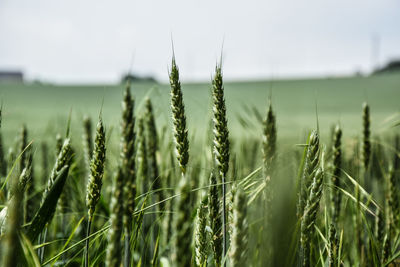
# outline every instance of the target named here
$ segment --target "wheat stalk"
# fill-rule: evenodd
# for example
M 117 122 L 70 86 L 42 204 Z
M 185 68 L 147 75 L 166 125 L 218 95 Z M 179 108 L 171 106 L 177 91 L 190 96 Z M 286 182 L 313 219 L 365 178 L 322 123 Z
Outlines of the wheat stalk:
M 27 129 L 25 124 L 24 124 L 21 129 L 20 135 L 19 148 L 19 153 L 22 153 L 20 158 L 19 165 L 19 170 L 21 173 L 24 168 L 25 168 L 27 155 L 25 150 L 28 144 L 27 138 L 28 134 Z
M 129 82 L 125 90 L 122 103 L 121 141 L 121 158 L 122 166 L 121 166 L 124 183 L 124 210 L 123 221 L 125 237 L 124 250 L 124 266 L 129 266 L 131 255 L 130 240 L 132 229 L 133 215 L 135 208 L 136 182 L 135 155 L 136 157 L 135 145 L 136 137 L 134 129 L 135 125 L 134 106 L 134 100 L 131 95 L 130 90 L 130 85 Z
M 121 240 L 123 228 L 123 217 L 124 211 L 122 203 L 123 203 L 124 178 L 122 172 L 122 170 L 119 166 L 114 179 L 114 182 L 112 196 L 110 207 L 111 214 L 110 221 L 111 224 L 108 237 L 108 243 L 106 257 L 106 266 L 111 267 L 119 267 L 121 260 Z
M 221 212 L 219 195 L 219 191 L 217 185 L 217 181 L 215 176 L 212 172 L 210 177 L 209 198 L 209 213 L 210 227 L 212 231 L 211 236 L 211 240 L 214 257 L 215 265 L 219 266 L 221 265 L 222 247 L 222 229 Z
M 8 217 L 6 221 L 6 228 L 4 236 L 1 241 L 3 244 L 4 251 L 2 251 L 2 262 L 1 266 L 8 267 L 13 267 L 21 265 L 21 256 L 20 254 L 21 250 L 19 236 L 20 228 L 23 221 L 22 205 L 23 195 L 23 190 L 20 184 L 21 180 L 15 177 L 12 181 L 11 189 L 10 191 L 14 192 L 14 195 L 10 201 L 7 208 L 8 210 Z M 26 169 L 23 169 L 21 175 L 25 173 Z
M 141 116 L 138 120 L 137 131 L 137 175 L 140 180 L 142 184 L 141 193 L 145 193 L 149 190 L 148 169 L 147 155 L 146 138 L 144 131 L 144 120 Z
M 26 162 L 24 170 L 26 170 L 27 176 L 28 174 L 27 180 L 28 180 L 27 184 L 27 188 L 25 194 L 25 198 L 24 219 L 25 223 L 29 222 L 33 219 L 35 207 L 36 207 L 36 198 L 34 198 L 35 189 L 34 168 L 33 155 L 33 151 L 32 146 L 29 146 L 28 150 L 25 152 L 27 153 Z
M 174 218 L 174 227 L 175 233 L 174 242 L 174 249 L 172 257 L 174 266 L 191 266 L 192 258 L 192 252 L 191 248 L 192 242 L 192 225 L 191 218 L 192 208 L 189 204 L 191 199 L 190 194 L 190 185 L 185 177 L 182 177 L 178 190 L 178 195 L 176 205 L 176 212 Z
M 226 213 L 226 176 L 229 166 L 229 145 L 230 147 L 229 138 L 229 133 L 227 123 L 223 81 L 222 76 L 221 64 L 216 66 L 213 82 L 213 121 L 214 129 L 213 127 L 214 137 L 214 157 L 218 173 L 219 180 L 222 182 L 222 233 L 223 237 L 222 248 L 222 255 L 225 256 L 227 248 Z
M 386 266 L 386 264 L 391 256 L 391 245 L 389 233 L 387 234 L 386 234 L 384 238 L 382 251 L 381 262 L 382 266 Z
M 341 202 L 341 195 L 340 191 L 341 185 L 340 177 L 341 171 L 341 160 L 342 156 L 341 143 L 342 131 L 338 124 L 335 128 L 334 132 L 332 152 L 333 162 L 333 167 L 331 179 L 332 179 L 332 185 L 333 187 L 331 192 L 332 212 L 332 219 L 335 225 L 337 225 L 338 219 L 340 214 Z
M 43 180 L 46 181 L 45 178 L 46 176 L 47 178 L 49 165 L 48 162 L 48 147 L 46 142 L 42 142 L 41 145 L 41 149 L 42 159 L 41 163 L 42 169 L 41 173 L 42 177 Z
M 85 262 L 85 267 L 88 267 L 89 263 L 89 238 L 91 225 L 96 206 L 101 194 L 102 181 L 104 173 L 105 159 L 106 155 L 105 136 L 105 131 L 101 117 L 97 125 L 94 150 L 93 153 L 90 170 L 91 170 L 87 186 L 86 203 L 88 211 L 88 224 L 87 228 Z
M 181 179 L 179 183 L 178 194 L 176 205 L 177 214 L 174 219 L 175 236 L 174 240 L 173 261 L 176 266 L 191 266 L 191 260 L 192 229 L 191 224 L 191 208 L 190 183 L 186 176 L 186 170 L 189 157 L 189 149 L 188 132 L 186 126 L 186 121 L 185 110 L 179 76 L 179 71 L 175 61 L 175 57 L 173 55 L 171 70 L 169 75 L 171 88 L 171 106 L 173 122 L 173 130 L 175 141 L 176 155 L 181 171 Z
M 261 227 L 260 231 L 262 232 L 270 227 L 272 218 L 271 217 L 271 203 L 273 196 L 270 183 L 273 170 L 276 159 L 276 144 L 277 140 L 276 119 L 275 115 L 273 111 L 271 102 L 270 100 L 268 107 L 266 118 L 263 122 L 262 142 L 263 162 L 263 173 L 266 185 L 263 193 L 264 197 L 263 201 L 259 204 L 262 205 L 262 211 L 264 222 Z M 258 239 L 258 243 L 265 242 L 263 243 L 271 248 L 264 254 L 264 258 L 270 259 L 273 254 L 273 247 L 271 244 L 271 238 L 263 237 L 260 235 Z M 262 245 L 258 244 L 258 248 Z
M 149 170 L 149 177 L 152 185 L 152 189 L 155 191 L 156 197 L 156 202 L 160 203 L 159 206 L 159 210 L 162 211 L 163 209 L 163 205 L 162 201 L 164 198 L 163 193 L 161 189 L 161 182 L 159 174 L 157 159 L 158 142 L 157 131 L 154 116 L 152 104 L 149 98 L 147 98 L 145 104 L 145 133 L 146 137 L 147 159 Z
M 7 170 L 11 170 L 13 167 L 14 162 L 16 157 L 15 152 L 15 151 L 12 146 L 8 149 L 7 160 Z M 7 199 L 10 199 L 10 195 L 9 192 L 11 188 L 10 184 L 8 182 L 6 189 L 8 190 L 5 190 L 5 194 L 7 194 Z M 13 177 L 12 175 L 11 177 Z
M 136 161 L 137 167 L 137 175 L 138 179 L 141 184 L 141 193 L 146 194 L 145 203 L 150 196 L 148 193 L 150 188 L 149 187 L 150 184 L 148 172 L 148 160 L 146 142 L 146 138 L 144 126 L 144 117 L 139 117 L 137 121 L 137 157 Z M 144 237 L 151 231 L 151 226 L 154 220 L 152 213 L 146 214 L 143 218 L 141 227 Z M 152 245 L 154 240 L 151 239 L 151 245 L 147 246 L 143 251 L 142 258 L 142 264 L 149 265 L 151 260 L 152 250 L 153 246 Z M 148 234 L 148 236 L 152 238 L 152 235 Z
M 329 229 L 329 267 L 334 267 L 339 266 L 338 262 L 339 242 L 338 238 L 337 237 L 336 230 L 334 224 L 330 224 Z
M 3 176 L 0 178 L 5 178 L 7 174 L 7 161 L 6 161 L 4 148 L 3 141 L 3 137 L 1 129 L 2 115 L 2 107 L 0 107 L 0 176 Z
M 232 267 L 236 267 L 243 266 L 247 263 L 248 245 L 248 234 L 247 211 L 247 199 L 245 194 L 243 190 L 239 187 L 236 192 L 235 197 L 233 212 L 233 228 L 231 240 L 230 257 Z

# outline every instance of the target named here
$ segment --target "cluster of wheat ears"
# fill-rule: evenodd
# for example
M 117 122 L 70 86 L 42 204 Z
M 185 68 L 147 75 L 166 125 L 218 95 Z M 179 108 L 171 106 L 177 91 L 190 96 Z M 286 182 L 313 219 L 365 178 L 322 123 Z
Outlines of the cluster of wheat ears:
M 386 140 L 371 138 L 369 105 L 363 104 L 361 138 L 346 150 L 342 150 L 342 130 L 339 124 L 333 128 L 329 145 L 322 145 L 318 129 L 310 131 L 306 143 L 289 152 L 278 152 L 276 119 L 271 103 L 266 103 L 266 115 L 260 140 L 231 140 L 229 136 L 221 64 L 216 66 L 212 84 L 212 130 L 208 139 L 200 145 L 188 145 L 190 141 L 178 68 L 173 57 L 169 74 L 171 90 L 172 136 L 158 130 L 151 100 L 147 97 L 140 111 L 136 111 L 129 83 L 123 95 L 119 148 L 111 147 L 100 113 L 94 139 L 91 118 L 83 118 L 83 145 L 74 145 L 69 123 L 64 137 L 57 135 L 55 142 L 55 160 L 52 170 L 48 171 L 52 156 L 46 142 L 42 142 L 40 146 L 29 141 L 27 128 L 23 127 L 16 146 L 11 146 L 7 155 L 0 135 L 0 187 L 1 266 L 197 266 L 308 266 L 366 266 L 395 265 L 400 252 L 400 208 L 398 186 L 400 137 L 395 136 L 395 142 L 391 145 L 392 135 Z

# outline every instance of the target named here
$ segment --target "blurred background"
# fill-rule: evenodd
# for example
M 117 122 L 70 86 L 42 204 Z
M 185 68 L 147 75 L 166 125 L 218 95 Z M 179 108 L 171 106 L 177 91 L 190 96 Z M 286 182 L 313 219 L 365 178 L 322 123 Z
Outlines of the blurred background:
M 398 72 L 400 64 L 400 2 L 393 0 L 374 1 L 370 0 L 300 1 L 279 0 L 263 1 L 182 1 L 99 1 L 1 0 L 0 6 L 0 96 L 3 104 L 5 132 L 13 133 L 24 122 L 38 134 L 50 131 L 50 125 L 57 125 L 53 131 L 57 132 L 65 126 L 66 117 L 72 109 L 72 120 L 79 122 L 84 113 L 96 118 L 103 103 L 104 116 L 108 124 L 118 126 L 121 92 L 126 77 L 134 78 L 133 89 L 138 108 L 144 96 L 148 96 L 155 102 L 159 124 L 170 126 L 168 71 L 172 56 L 172 42 L 183 83 L 184 96 L 189 115 L 189 125 L 198 127 L 194 132 L 205 132 L 204 115 L 210 113 L 210 83 L 215 66 L 222 54 L 230 128 L 234 134 L 252 133 L 259 136 L 258 120 L 263 117 L 270 95 L 277 112 L 279 131 L 293 137 L 302 136 L 306 129 L 315 127 L 316 109 L 324 129 L 339 121 L 355 132 L 362 126 L 356 121 L 361 113 L 361 102 L 370 101 L 372 115 L 377 119 L 373 127 L 389 127 L 399 111 L 396 99 L 399 94 L 400 76 Z
M 206 250 L 208 231 L 213 241 L 221 239 L 220 202 L 219 187 L 226 181 L 228 238 L 233 256 L 221 257 L 230 264 L 248 254 L 248 266 L 296 266 L 315 266 L 319 264 L 326 266 L 392 266 L 389 260 L 399 258 L 400 208 L 398 189 L 400 166 L 400 0 L 158 0 L 79 0 L 0 0 L 0 107 L 1 113 L 0 146 L 0 231 L 5 227 L 5 244 L 0 250 L 11 259 L 31 258 L 34 266 L 82 266 L 85 238 L 91 266 L 101 266 L 105 256 L 117 266 L 121 235 L 120 212 L 124 213 L 125 257 L 139 266 L 167 266 L 180 265 L 174 259 L 190 259 L 190 235 L 195 207 L 205 194 L 211 198 L 202 209 L 197 230 L 202 228 L 195 251 Z M 175 159 L 171 119 L 169 72 L 174 53 L 179 68 L 190 144 L 188 165 L 185 151 L 180 153 L 180 169 Z M 229 134 L 229 153 L 225 152 L 224 131 L 212 131 L 212 81 L 216 66 L 221 61 Z M 125 125 L 125 140 L 121 142 L 121 104 L 128 80 L 132 81 L 130 89 L 135 100 L 136 138 Z M 90 153 L 96 125 L 100 116 L 104 120 L 106 154 L 105 173 L 102 179 L 104 150 L 97 140 L 94 154 Z M 20 188 L 26 191 L 24 204 L 25 216 L 21 251 L 18 246 Z M 267 124 L 268 132 L 263 135 L 263 122 L 270 104 L 276 117 L 277 135 L 272 118 Z M 306 160 L 305 146 L 310 130 L 319 130 L 320 139 L 314 138 Z M 87 205 L 92 211 L 99 197 L 92 227 L 86 223 Z M 151 100 L 157 127 L 152 126 L 150 107 L 145 118 L 146 98 Z M 64 164 L 71 166 L 68 175 L 55 179 Z M 71 137 L 71 151 L 61 147 L 64 137 Z M 42 210 L 30 224 L 33 212 L 41 204 Z M 51 227 L 49 212 L 57 208 Z M 177 243 L 183 244 L 186 250 L 174 250 Z M 215 245 L 216 266 L 221 255 Z M 211 253 L 203 252 L 213 267 Z M 125 123 L 132 123 L 126 108 Z M 57 154 L 59 159 L 47 180 Z M 114 176 L 117 166 L 123 166 L 118 176 Z M 237 198 L 241 190 L 245 191 L 245 198 Z M 218 181 L 208 182 L 211 173 Z M 136 140 L 136 152 L 129 146 Z M 334 132 L 336 124 L 344 133 Z M 248 239 L 244 229 L 247 223 L 249 227 Z M 186 128 L 177 119 L 178 128 Z M 184 143 L 178 146 L 183 150 L 188 146 Z M 33 236 L 40 233 L 39 243 Z M 319 164 L 325 174 L 320 176 Z M 224 110 L 214 105 L 216 112 Z M 36 259 L 36 249 L 42 260 Z M 84 119 L 88 117 L 85 132 Z
M 167 69 L 172 55 L 171 38 L 174 42 L 176 56 L 182 72 L 182 79 L 188 81 L 208 81 L 222 49 L 224 56 L 224 73 L 226 79 L 235 80 L 283 77 L 346 75 L 357 73 L 369 73 L 395 58 L 400 58 L 400 36 L 399 32 L 400 18 L 400 2 L 392 0 L 319 1 L 315 0 L 299 1 L 280 0 L 262 1 L 210 1 L 177 0 L 165 1 L 89 1 L 13 0 L 1 0 L 0 5 L 0 34 L 2 38 L 0 45 L 0 69 L 5 70 L 18 70 L 23 72 L 27 80 L 39 80 L 61 83 L 117 83 L 122 74 L 130 70 L 139 75 L 150 76 L 161 81 L 167 81 Z

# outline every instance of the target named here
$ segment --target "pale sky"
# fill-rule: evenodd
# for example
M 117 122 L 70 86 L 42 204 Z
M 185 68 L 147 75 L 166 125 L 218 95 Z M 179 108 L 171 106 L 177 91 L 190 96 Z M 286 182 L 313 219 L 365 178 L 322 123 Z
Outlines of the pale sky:
M 171 40 L 172 35 L 177 60 L 183 80 L 209 80 L 220 55 L 223 43 L 224 69 L 225 79 L 236 80 L 240 79 L 338 75 L 350 74 L 358 70 L 368 72 L 376 59 L 382 64 L 393 58 L 400 58 L 400 0 L 277 0 L 263 1 L 251 0 L 243 1 L 221 0 L 151 0 L 133 1 L 116 0 L 112 1 L 90 0 L 0 0 L 0 69 L 22 69 L 28 78 L 63 83 L 116 82 L 130 67 L 133 56 L 133 72 L 144 75 L 153 75 L 161 81 L 166 81 L 172 53 Z M 379 39 L 379 54 L 373 57 L 373 35 Z

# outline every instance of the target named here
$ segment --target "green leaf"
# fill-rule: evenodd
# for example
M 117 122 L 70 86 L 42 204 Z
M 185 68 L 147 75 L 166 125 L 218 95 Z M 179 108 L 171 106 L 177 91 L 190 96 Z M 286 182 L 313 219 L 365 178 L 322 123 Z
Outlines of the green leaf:
M 62 253 L 67 252 L 66 248 L 72 239 L 76 231 L 84 219 L 86 217 L 82 217 L 79 221 L 75 226 L 66 242 L 61 250 L 61 251 L 53 261 L 51 265 L 53 267 L 56 263 L 58 259 L 62 254 Z
M 160 233 L 158 233 L 155 246 L 154 251 L 152 262 L 152 266 L 155 267 L 159 266 L 158 265 L 158 259 L 159 245 Z
M 68 176 L 69 166 L 67 165 L 62 168 L 56 178 L 54 183 L 39 209 L 33 219 L 31 223 L 27 232 L 27 236 L 32 243 L 38 236 L 42 231 L 46 225 L 52 218 L 56 209 L 57 203 L 60 196 L 62 192 L 67 176 Z
M 22 233 L 21 234 L 21 240 L 20 238 L 22 250 L 24 254 L 24 257 L 28 266 L 35 266 L 40 267 L 41 265 L 34 247 L 28 238 Z

